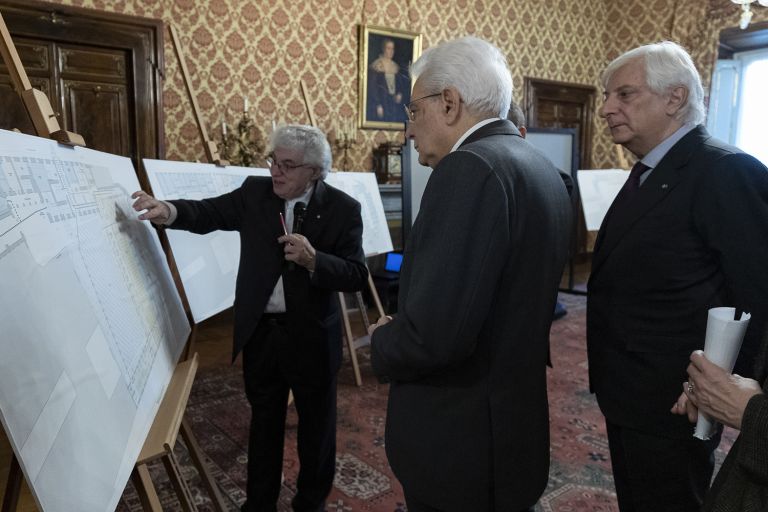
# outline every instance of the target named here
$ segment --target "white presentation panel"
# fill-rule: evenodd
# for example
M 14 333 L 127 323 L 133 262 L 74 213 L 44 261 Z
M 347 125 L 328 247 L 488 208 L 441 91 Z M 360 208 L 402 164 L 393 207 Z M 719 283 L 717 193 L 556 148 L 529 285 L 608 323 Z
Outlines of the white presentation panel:
M 404 202 L 408 202 L 410 209 L 409 220 L 404 217 L 403 222 L 410 220 L 410 226 L 414 223 L 418 214 L 422 197 L 432 172 L 432 168 L 420 164 L 418 160 L 418 152 L 415 148 L 413 139 L 408 139 L 407 143 L 402 150 L 408 153 L 407 158 L 404 159 L 406 168 L 403 173 Z M 405 193 L 406 188 L 410 193 Z
M 107 511 L 115 508 L 142 447 L 190 329 L 158 239 L 149 223 L 138 220 L 129 194 L 140 187 L 130 159 L 81 148 L 63 147 L 51 140 L 0 130 L 0 374 L 0 417 L 39 507 L 46 511 Z
M 614 169 L 604 170 L 579 170 L 577 176 L 581 201 L 587 229 L 591 231 L 599 230 L 601 224 L 610 206 L 629 176 L 629 171 Z
M 392 242 L 375 174 L 367 172 L 331 172 L 326 179 L 327 183 L 343 191 L 361 203 L 361 214 L 364 226 L 363 241 L 363 248 L 366 256 L 372 256 L 393 251 Z
M 543 131 L 535 131 L 535 129 L 530 129 L 526 136 L 527 141 L 542 152 L 557 168 L 570 174 L 573 167 L 573 154 L 574 134 L 567 132 L 564 133 L 555 131 L 551 132 Z
M 200 235 L 181 230 L 167 229 L 166 233 L 168 237 L 194 320 L 198 323 L 232 306 L 234 301 L 235 287 L 240 251 L 240 238 L 237 232 L 221 231 Z M 239 187 L 247 176 L 269 176 L 268 169 L 227 166 L 219 167 L 212 164 L 167 161 L 144 159 L 144 166 L 154 193 L 159 200 L 188 199 L 197 200 L 227 193 Z
M 167 229 L 168 236 L 195 322 L 200 322 L 231 306 L 234 300 L 237 269 L 239 264 L 240 244 L 238 233 L 218 231 L 203 236 L 179 230 Z M 200 199 L 224 194 L 240 186 L 248 175 L 269 176 L 268 169 L 233 167 L 217 167 L 212 164 L 164 161 L 145 159 L 144 164 L 155 196 L 160 199 Z M 363 245 L 366 256 L 392 251 L 392 244 L 378 187 L 373 173 L 350 172 L 331 172 L 326 180 L 331 185 L 345 192 L 360 202 L 364 226 Z

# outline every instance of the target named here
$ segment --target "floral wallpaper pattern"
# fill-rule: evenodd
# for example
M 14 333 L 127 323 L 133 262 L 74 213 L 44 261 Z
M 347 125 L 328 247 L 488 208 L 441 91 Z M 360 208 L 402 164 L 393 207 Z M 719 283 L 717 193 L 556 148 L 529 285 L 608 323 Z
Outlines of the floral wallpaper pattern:
M 235 124 L 247 97 L 257 127 L 264 138 L 273 121 L 309 123 L 298 82 L 305 80 L 319 127 L 329 132 L 336 121 L 357 119 L 357 25 L 364 23 L 421 32 L 425 49 L 444 40 L 470 33 L 488 39 L 506 52 L 513 73 L 516 100 L 522 101 L 523 76 L 593 85 L 600 91 L 599 73 L 611 58 L 636 45 L 671 38 L 690 49 L 707 85 L 714 61 L 719 30 L 738 24 L 738 6 L 726 0 L 422 0 L 54 0 L 58 3 L 159 19 L 176 27 L 184 46 L 189 70 L 210 132 L 219 140 L 221 123 Z M 205 160 L 169 35 L 165 36 L 164 106 L 167 159 Z M 350 154 L 354 170 L 371 170 L 371 150 L 385 140 L 403 140 L 402 131 L 357 130 L 357 143 Z M 600 169 L 617 166 L 616 152 L 601 119 L 595 115 L 593 166 Z M 768 10 L 756 6 L 753 22 L 768 20 Z

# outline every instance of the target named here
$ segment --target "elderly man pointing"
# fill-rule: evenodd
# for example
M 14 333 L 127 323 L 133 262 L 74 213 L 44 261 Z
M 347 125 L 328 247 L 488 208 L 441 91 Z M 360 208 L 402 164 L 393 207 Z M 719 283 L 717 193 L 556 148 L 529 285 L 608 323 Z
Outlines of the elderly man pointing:
M 289 125 L 276 128 L 269 143 L 270 177 L 248 177 L 238 189 L 221 196 L 200 201 L 180 200 L 161 202 L 142 192 L 134 193 L 136 211 L 147 210 L 140 218 L 173 228 L 204 234 L 218 229 L 240 232 L 241 249 L 234 308 L 235 317 L 233 359 L 242 350 L 245 389 L 252 411 L 249 442 L 247 496 L 242 512 L 275 512 L 280 490 L 286 408 L 289 389 L 293 392 L 298 418 L 298 449 L 300 468 L 293 508 L 296 512 L 324 511 L 324 501 L 332 486 L 335 467 L 336 401 L 336 376 L 341 360 L 341 320 L 336 292 L 361 290 L 368 276 L 362 246 L 361 205 L 346 194 L 324 183 L 331 164 L 330 148 L 322 131 L 309 126 Z M 299 202 L 306 204 L 301 233 L 286 233 L 299 224 L 291 219 Z

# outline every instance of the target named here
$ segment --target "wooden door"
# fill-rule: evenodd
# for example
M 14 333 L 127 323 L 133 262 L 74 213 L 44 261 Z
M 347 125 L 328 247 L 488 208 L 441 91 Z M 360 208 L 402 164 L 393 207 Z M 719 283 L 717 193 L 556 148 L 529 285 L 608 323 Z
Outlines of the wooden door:
M 547 128 L 572 128 L 576 130 L 579 147 L 579 169 L 592 169 L 592 130 L 595 107 L 596 88 L 592 86 L 524 77 L 525 98 L 524 107 L 528 125 L 532 127 Z M 575 246 L 572 256 L 587 253 L 587 231 L 583 216 L 576 182 L 575 200 Z
M 577 130 L 579 142 L 579 153 L 580 169 L 592 169 L 592 130 L 596 90 L 594 86 L 561 82 L 524 77 L 525 98 L 524 109 L 526 114 L 528 126 L 544 128 L 573 128 Z
M 47 94 L 62 127 L 83 136 L 89 148 L 129 157 L 133 160 L 143 188 L 148 185 L 141 163 L 142 158 L 164 158 L 161 93 L 163 26 L 161 21 L 107 13 L 93 10 L 49 4 L 33 0 L 0 0 L 0 8 L 26 71 L 33 85 Z M 4 108 L 0 110 L 0 128 L 8 129 L 17 128 L 25 133 L 35 133 L 22 102 L 11 87 L 7 68 L 0 62 L 0 101 Z

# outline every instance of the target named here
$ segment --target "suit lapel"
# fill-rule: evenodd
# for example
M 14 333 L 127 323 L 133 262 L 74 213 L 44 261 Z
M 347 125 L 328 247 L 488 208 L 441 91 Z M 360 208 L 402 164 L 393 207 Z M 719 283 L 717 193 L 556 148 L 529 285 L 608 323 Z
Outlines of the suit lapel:
M 596 275 L 608 256 L 624 237 L 631 233 L 633 226 L 645 215 L 657 205 L 664 200 L 667 196 L 687 174 L 687 165 L 693 153 L 709 135 L 703 127 L 699 126 L 686 135 L 675 145 L 670 150 L 653 170 L 629 204 L 619 204 L 615 199 L 604 219 L 596 239 L 592 265 L 591 278 Z
M 303 233 L 310 241 L 316 240 L 320 232 L 320 226 L 322 226 L 323 218 L 326 212 L 328 206 L 327 195 L 327 187 L 323 180 L 317 180 L 315 186 L 312 196 L 307 207 L 306 213 L 303 226 Z
M 280 219 L 280 214 L 284 215 L 285 203 L 282 199 L 275 195 L 270 188 L 270 192 L 264 198 L 261 206 L 269 232 L 274 235 L 275 240 L 280 236 L 284 234 L 282 225 Z

